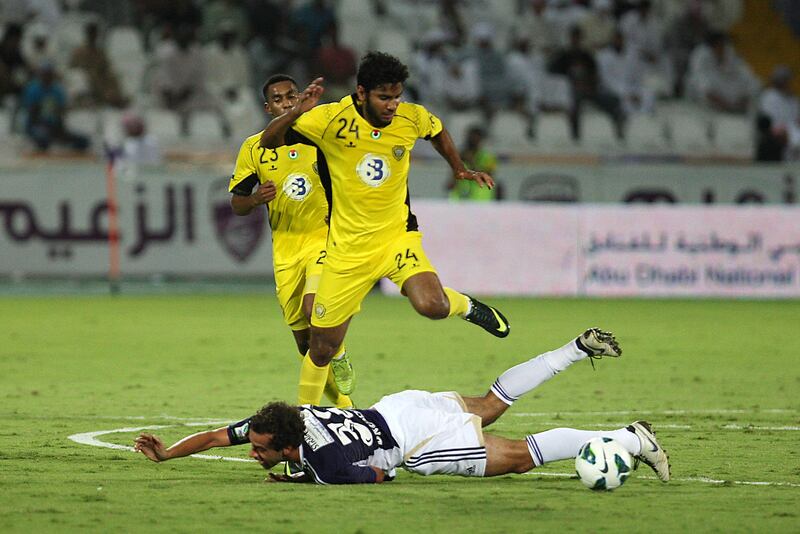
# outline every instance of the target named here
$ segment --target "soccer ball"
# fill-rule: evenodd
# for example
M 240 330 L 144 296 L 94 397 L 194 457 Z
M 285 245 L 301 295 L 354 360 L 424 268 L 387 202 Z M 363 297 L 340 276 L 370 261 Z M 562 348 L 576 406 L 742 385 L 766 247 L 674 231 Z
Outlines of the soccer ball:
M 590 489 L 595 490 L 612 490 L 624 484 L 632 469 L 632 458 L 629 452 L 618 442 L 611 438 L 605 437 L 596 437 L 586 442 L 580 449 L 576 458 L 576 471 L 582 483 Z

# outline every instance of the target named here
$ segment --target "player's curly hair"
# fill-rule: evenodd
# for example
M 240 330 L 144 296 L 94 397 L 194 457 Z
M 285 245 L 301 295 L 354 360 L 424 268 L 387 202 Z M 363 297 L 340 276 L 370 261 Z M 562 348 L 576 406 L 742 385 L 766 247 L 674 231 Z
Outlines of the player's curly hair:
M 250 429 L 259 434 L 272 434 L 271 449 L 278 451 L 288 446 L 297 447 L 301 444 L 305 427 L 303 420 L 297 407 L 291 406 L 283 402 L 273 402 L 264 406 L 251 418 Z
M 400 60 L 393 56 L 382 52 L 374 51 L 369 51 L 361 60 L 358 68 L 357 77 L 357 85 L 362 86 L 367 92 L 381 85 L 386 84 L 404 83 L 409 76 L 408 68 Z
M 265 100 L 269 99 L 268 94 L 268 90 L 271 85 L 284 81 L 290 81 L 293 85 L 297 86 L 297 82 L 294 78 L 287 74 L 274 74 L 268 78 L 262 87 L 262 94 Z

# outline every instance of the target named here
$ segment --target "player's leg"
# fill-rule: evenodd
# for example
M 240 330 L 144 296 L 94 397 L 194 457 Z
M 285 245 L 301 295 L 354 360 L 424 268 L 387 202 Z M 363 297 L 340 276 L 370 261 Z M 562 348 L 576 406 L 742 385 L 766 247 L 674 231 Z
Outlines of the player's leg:
M 342 346 L 349 322 L 349 320 L 340 325 L 332 328 L 311 327 L 309 346 L 309 352 L 304 356 L 301 366 L 301 371 L 299 380 L 298 399 L 298 404 L 320 404 L 322 396 L 325 390 L 328 380 L 328 375 L 332 372 L 330 363 Z
M 388 250 L 383 276 L 386 276 L 401 288 L 402 294 L 406 295 L 417 312 L 432 319 L 441 319 L 446 317 L 457 316 L 480 326 L 497 337 L 506 337 L 509 332 L 509 325 L 507 320 L 498 310 L 475 299 L 450 288 L 443 287 L 434 268 L 427 257 L 422 246 L 422 234 L 415 231 L 406 233 L 395 241 Z
M 499 376 L 484 397 L 463 397 L 468 412 L 481 416 L 484 427 L 489 425 L 502 415 L 517 399 L 553 377 L 573 363 L 588 358 L 600 358 L 604 356 L 619 357 L 622 351 L 612 333 L 595 328 L 590 328 L 576 338 L 560 348 L 540 355 L 509 369 Z
M 450 301 L 443 288 L 436 273 L 432 272 L 423 272 L 414 275 L 407 279 L 402 286 L 402 291 L 408 298 L 412 306 L 419 314 L 431 319 L 443 319 L 448 317 L 451 313 Z
M 311 318 L 311 328 L 308 354 L 304 358 L 299 379 L 298 400 L 299 404 L 320 404 L 330 369 L 333 371 L 335 382 L 340 392 L 349 395 L 354 388 L 354 374 L 346 356 L 343 342 L 351 317 L 360 310 L 360 303 L 374 283 L 374 279 L 368 279 L 371 267 L 369 262 L 360 263 L 354 266 L 328 254 L 318 280 Z M 332 359 L 338 363 L 331 366 Z
M 558 428 L 530 435 L 523 440 L 512 440 L 484 433 L 486 452 L 486 465 L 485 476 L 494 476 L 512 473 L 524 473 L 534 468 L 554 461 L 574 459 L 583 443 L 595 437 L 609 437 L 616 440 L 635 457 L 639 457 L 642 450 L 642 445 L 637 435 L 628 428 L 613 430 L 590 431 L 567 428 Z
M 324 394 L 326 398 L 330 400 L 332 404 L 338 408 L 353 408 L 353 403 L 349 396 L 341 393 L 335 383 L 332 371 L 329 369 L 324 388 Z M 310 328 L 293 332 L 298 349 L 301 363 L 309 350 L 310 332 Z M 314 297 L 314 293 L 307 293 L 303 299 L 303 312 L 309 321 L 313 305 Z

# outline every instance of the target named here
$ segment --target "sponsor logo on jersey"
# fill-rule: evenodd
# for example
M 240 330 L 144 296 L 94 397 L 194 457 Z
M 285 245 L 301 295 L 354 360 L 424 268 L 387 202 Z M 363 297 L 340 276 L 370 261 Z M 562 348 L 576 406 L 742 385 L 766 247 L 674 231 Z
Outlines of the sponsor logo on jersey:
M 371 131 L 371 135 L 372 139 L 379 140 L 382 134 L 382 133 L 380 130 L 374 129 Z
M 392 153 L 394 157 L 397 161 L 400 161 L 405 153 L 406 148 L 400 145 L 395 145 L 392 149 Z
M 304 421 L 305 423 L 304 440 L 313 451 L 315 451 L 329 444 L 333 443 L 333 438 L 321 422 L 311 414 L 307 412 L 303 412 Z
M 296 149 L 290 149 L 288 152 L 288 157 L 293 160 L 297 158 L 298 157 L 298 153 Z
M 300 201 L 304 200 L 308 195 L 312 188 L 312 184 L 307 175 L 298 173 L 288 175 L 283 184 L 283 191 L 286 196 L 293 200 Z
M 372 153 L 366 153 L 356 166 L 356 171 L 362 182 L 371 187 L 377 187 L 383 184 L 391 175 L 391 168 L 388 161 L 383 155 Z

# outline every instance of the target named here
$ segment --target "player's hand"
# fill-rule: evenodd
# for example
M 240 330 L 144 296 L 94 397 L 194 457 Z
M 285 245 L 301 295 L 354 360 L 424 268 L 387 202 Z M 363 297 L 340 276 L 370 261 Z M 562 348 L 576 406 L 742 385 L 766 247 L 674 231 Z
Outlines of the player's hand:
M 294 108 L 301 114 L 306 112 L 316 106 L 324 92 L 324 88 L 322 84 L 324 80 L 321 76 L 312 81 L 304 91 L 299 95 L 298 102 Z
M 271 201 L 276 197 L 277 191 L 275 183 L 269 180 L 259 186 L 255 193 L 253 193 L 254 199 L 254 205 L 266 204 Z
M 456 179 L 463 180 L 470 180 L 476 182 L 481 188 L 485 185 L 491 190 L 494 186 L 494 182 L 492 178 L 488 173 L 465 169 L 460 171 L 455 172 Z
M 135 451 L 143 453 L 146 457 L 155 462 L 161 462 L 167 460 L 168 456 L 162 441 L 158 437 L 151 434 L 142 433 L 135 439 L 134 448 Z

